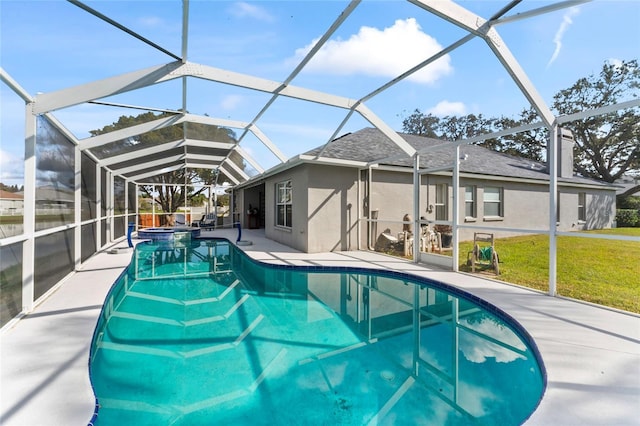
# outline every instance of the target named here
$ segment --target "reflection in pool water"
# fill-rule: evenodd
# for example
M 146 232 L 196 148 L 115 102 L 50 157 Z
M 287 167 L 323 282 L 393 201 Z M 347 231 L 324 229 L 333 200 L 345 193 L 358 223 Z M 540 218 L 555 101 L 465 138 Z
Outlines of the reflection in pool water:
M 544 386 L 543 375 L 531 347 L 512 326 L 456 291 L 446 293 L 443 286 L 398 273 L 376 273 L 363 269 L 269 267 L 252 260 L 225 240 L 196 240 L 168 247 L 149 244 L 138 244 L 129 267 L 109 293 L 94 338 L 90 363 L 92 381 L 100 406 L 96 424 L 325 424 L 338 425 L 387 424 L 521 424 L 537 406 Z

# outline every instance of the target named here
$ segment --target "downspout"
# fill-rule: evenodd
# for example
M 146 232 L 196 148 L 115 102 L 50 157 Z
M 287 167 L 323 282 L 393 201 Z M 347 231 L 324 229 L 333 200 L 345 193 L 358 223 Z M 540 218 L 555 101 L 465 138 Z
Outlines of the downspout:
M 452 236 L 452 267 L 453 271 L 458 271 L 459 267 L 458 255 L 459 249 L 458 244 L 459 240 L 458 229 L 459 207 L 459 177 L 460 155 L 460 145 L 456 144 L 453 172 L 453 199 Z
M 96 161 L 95 168 L 95 173 L 96 179 L 95 188 L 96 200 L 95 198 L 96 208 L 96 218 L 95 235 L 97 251 L 100 251 L 103 245 L 101 228 L 102 226 L 102 190 L 101 192 L 102 184 L 102 179 L 101 166 Z
M 418 263 L 420 259 L 420 232 L 419 234 L 420 226 L 420 176 L 419 172 L 420 162 L 419 154 L 417 152 L 414 156 L 413 175 L 413 185 L 414 189 L 413 206 L 413 262 Z
M 372 168 L 373 167 L 369 166 L 367 172 L 367 192 L 365 195 L 368 201 L 368 227 L 367 225 L 368 233 L 368 239 L 367 243 L 369 251 L 375 251 L 375 247 L 372 247 L 372 241 L 373 237 L 377 231 L 377 222 L 372 222 L 373 218 L 372 217 L 372 201 L 371 197 L 372 189 L 371 191 L 372 181 Z M 375 231 L 373 230 L 375 226 Z
M 361 195 L 361 169 L 357 169 L 357 194 L 356 198 L 357 202 L 356 214 L 358 226 L 356 228 L 357 236 L 357 250 L 361 250 L 361 204 L 362 200 Z

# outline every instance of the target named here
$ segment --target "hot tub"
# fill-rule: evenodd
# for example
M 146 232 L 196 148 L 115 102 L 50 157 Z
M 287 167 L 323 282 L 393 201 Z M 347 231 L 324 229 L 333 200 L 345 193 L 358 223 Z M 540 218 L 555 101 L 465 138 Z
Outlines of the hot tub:
M 138 231 L 138 239 L 149 239 L 153 241 L 179 241 L 190 240 L 199 237 L 201 232 L 201 229 L 197 227 L 156 227 L 152 228 L 146 228 Z

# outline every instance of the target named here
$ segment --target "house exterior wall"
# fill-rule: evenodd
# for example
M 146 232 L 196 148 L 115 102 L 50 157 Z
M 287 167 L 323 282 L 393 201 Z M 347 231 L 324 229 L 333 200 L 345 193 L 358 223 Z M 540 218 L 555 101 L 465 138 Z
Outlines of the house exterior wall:
M 395 235 L 403 230 L 402 220 L 407 213 L 413 221 L 413 194 L 413 174 L 392 171 L 372 169 L 370 197 L 371 209 L 378 212 L 378 220 L 377 231 L 380 233 L 388 229 L 392 235 Z M 426 210 L 429 203 L 429 197 L 428 188 L 423 184 L 420 189 L 420 209 L 421 215 L 428 219 L 432 220 Z M 426 182 L 426 176 L 421 176 L 421 182 Z
M 460 180 L 459 207 L 460 211 L 460 223 L 465 225 L 478 226 L 532 229 L 537 229 L 541 232 L 548 228 L 549 218 L 548 205 L 549 201 L 548 186 L 511 182 L 467 178 Z M 502 189 L 502 211 L 500 216 L 489 215 L 485 212 L 484 199 L 487 187 Z M 468 185 L 474 187 L 476 192 L 476 217 L 465 216 L 465 190 Z M 461 241 L 472 240 L 475 229 L 460 229 L 459 237 Z M 486 231 L 493 233 L 496 237 L 513 235 L 513 233 L 492 231 Z
M 305 167 L 298 166 L 287 170 L 281 173 L 271 176 L 265 180 L 265 236 L 275 241 L 304 252 L 308 252 L 307 217 L 308 219 L 308 192 L 309 184 L 308 173 Z M 286 228 L 276 226 L 276 196 L 275 191 L 277 183 L 286 181 L 291 179 L 292 187 L 292 227 Z
M 461 212 L 460 219 L 460 224 L 481 226 L 532 229 L 547 232 L 549 221 L 549 202 L 548 185 L 527 183 L 474 179 L 460 179 L 459 207 Z M 611 190 L 585 188 L 559 185 L 559 215 L 557 223 L 557 230 L 566 232 L 608 228 L 612 226 L 615 215 L 615 191 Z M 503 208 L 502 217 L 486 217 L 484 210 L 484 191 L 486 187 L 498 187 L 503 189 Z M 474 186 L 476 190 L 477 213 L 475 218 L 465 217 L 465 186 Z M 585 194 L 585 207 L 586 213 L 585 220 L 579 220 L 578 211 L 578 201 L 580 192 Z M 474 230 L 470 229 L 460 229 L 460 241 L 472 239 Z M 497 236 L 508 236 L 514 233 L 490 231 Z
M 561 202 L 561 225 L 559 230 L 564 231 L 576 231 L 611 228 L 615 219 L 616 213 L 616 200 L 614 191 L 590 189 L 586 190 L 578 188 L 561 188 L 563 198 Z M 585 194 L 585 215 L 584 220 L 581 220 L 578 215 L 579 195 L 581 192 Z
M 357 249 L 358 221 L 358 170 L 353 168 L 328 166 L 315 164 L 303 164 L 265 179 L 265 236 L 273 240 L 301 251 L 311 253 L 318 252 L 352 250 Z M 276 226 L 276 184 L 291 180 L 292 188 L 292 222 L 291 227 Z M 246 198 L 244 202 L 246 208 Z
M 468 226 L 529 229 L 547 232 L 549 220 L 549 206 L 548 184 L 541 184 L 489 179 L 461 178 L 458 197 L 459 205 L 459 223 Z M 557 230 L 562 231 L 576 231 L 607 228 L 611 227 L 615 218 L 615 190 L 584 188 L 560 184 L 559 189 L 560 211 Z M 373 238 L 388 229 L 393 236 L 402 231 L 401 219 L 407 212 L 413 218 L 413 174 L 408 172 L 374 170 L 372 176 L 371 201 L 372 209 L 378 210 L 378 223 Z M 421 178 L 419 215 L 430 221 L 436 221 L 436 186 L 443 184 L 447 185 L 446 202 L 447 221 L 453 219 L 453 197 L 452 178 L 447 176 L 426 175 Z M 501 215 L 488 215 L 485 211 L 484 200 L 486 188 L 499 188 L 501 192 Z M 466 217 L 465 212 L 465 189 L 468 185 L 475 189 L 475 217 Z M 585 203 L 585 220 L 579 220 L 578 211 L 579 193 L 584 193 Z M 473 240 L 474 229 L 460 228 L 460 241 Z M 497 237 L 514 235 L 513 232 L 490 231 Z
M 308 239 L 307 247 L 309 252 L 340 251 L 357 249 L 358 228 L 358 170 L 354 168 L 307 164 L 303 167 L 307 170 L 309 179 L 308 204 L 308 227 L 305 231 Z
M 367 171 L 360 171 L 355 168 L 313 164 L 302 164 L 265 179 L 265 234 L 268 238 L 306 253 L 358 249 L 358 235 L 362 248 L 373 247 L 381 233 L 387 232 L 396 237 L 403 229 L 402 219 L 407 213 L 413 219 L 413 173 L 398 171 L 371 169 L 370 197 L 366 195 L 368 183 Z M 468 226 L 538 230 L 543 233 L 548 229 L 549 215 L 548 206 L 549 202 L 548 185 L 504 180 L 461 177 L 459 192 L 459 224 Z M 576 231 L 611 227 L 615 216 L 615 190 L 598 189 L 560 184 L 559 188 L 560 214 L 558 224 L 558 231 Z M 428 221 L 436 221 L 436 187 L 443 184 L 447 185 L 445 201 L 447 216 L 445 220 L 453 220 L 453 192 L 451 176 L 423 175 L 421 179 L 419 214 Z M 292 225 L 285 228 L 276 226 L 276 184 L 288 180 L 292 182 Z M 487 188 L 499 188 L 501 206 L 498 214 L 489 216 L 485 210 L 484 199 Z M 475 217 L 465 216 L 465 190 L 467 186 L 474 188 Z M 366 223 L 358 224 L 359 217 L 367 217 L 369 204 L 379 219 L 369 234 Z M 473 240 L 474 228 L 460 228 L 460 241 Z M 584 201 L 584 220 L 579 220 L 579 200 L 582 192 Z M 516 235 L 510 231 L 502 231 L 490 230 L 497 237 Z M 247 209 L 247 202 L 239 195 L 239 207 Z
M 2 198 L 0 201 L 0 215 L 23 215 L 24 203 L 23 199 L 19 198 Z

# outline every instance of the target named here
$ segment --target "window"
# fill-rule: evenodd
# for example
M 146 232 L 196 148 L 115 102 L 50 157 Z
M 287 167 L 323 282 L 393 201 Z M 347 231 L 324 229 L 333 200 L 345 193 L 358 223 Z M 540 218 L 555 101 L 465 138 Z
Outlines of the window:
M 578 221 L 585 222 L 586 220 L 586 194 L 585 192 L 581 192 L 579 193 L 578 194 Z
M 282 227 L 291 228 L 292 224 L 292 188 L 291 181 L 290 180 L 282 182 L 276 184 L 276 189 L 275 193 L 276 201 L 276 226 Z
M 448 184 L 436 184 L 436 194 L 435 204 L 436 220 L 448 220 L 448 208 L 447 204 L 448 192 Z
M 465 218 L 476 218 L 476 186 L 466 186 L 465 189 Z
M 503 205 L 502 201 L 503 197 L 503 191 L 501 187 L 485 187 L 484 190 L 484 196 L 483 200 L 484 204 L 484 217 L 503 217 Z

